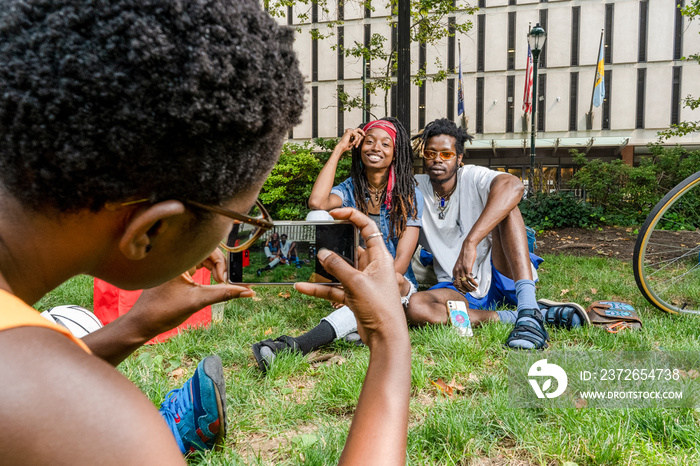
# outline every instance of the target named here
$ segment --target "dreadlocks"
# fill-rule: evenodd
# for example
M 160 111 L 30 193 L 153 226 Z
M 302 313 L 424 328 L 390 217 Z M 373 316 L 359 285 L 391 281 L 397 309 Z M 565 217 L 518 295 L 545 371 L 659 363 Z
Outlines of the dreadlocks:
M 391 233 L 392 237 L 400 238 L 405 229 L 409 215 L 414 220 L 417 216 L 417 209 L 415 205 L 415 180 L 413 176 L 412 151 L 409 137 L 404 128 L 396 118 L 386 117 L 381 119 L 392 123 L 396 128 L 397 132 L 392 163 L 396 177 L 392 192 L 391 209 L 389 213 L 390 222 L 393 227 Z M 366 173 L 366 169 L 361 160 L 361 146 L 352 148 L 351 176 L 353 180 L 355 198 L 357 207 L 363 214 L 368 214 L 367 200 L 369 196 L 369 184 Z M 381 196 L 381 204 L 386 200 L 386 191 Z M 360 127 L 364 127 L 364 122 Z
M 420 140 L 418 144 L 414 144 L 414 147 L 419 147 L 422 155 L 422 149 L 425 145 L 428 139 L 434 136 L 445 135 L 451 136 L 455 138 L 455 148 L 457 155 L 464 154 L 464 145 L 468 140 L 470 143 L 474 136 L 468 134 L 464 128 L 459 127 L 451 120 L 443 118 L 444 119 L 437 119 L 427 124 L 422 133 L 415 137 L 419 138 Z

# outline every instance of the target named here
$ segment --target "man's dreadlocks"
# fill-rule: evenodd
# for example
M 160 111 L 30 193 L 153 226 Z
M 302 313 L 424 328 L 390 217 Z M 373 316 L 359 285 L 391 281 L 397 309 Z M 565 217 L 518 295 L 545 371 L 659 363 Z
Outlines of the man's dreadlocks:
M 459 127 L 451 120 L 443 118 L 435 120 L 429 123 L 425 127 L 421 134 L 417 136 L 420 140 L 418 144 L 414 145 L 420 148 L 420 153 L 422 153 L 422 149 L 425 145 L 428 139 L 434 136 L 445 135 L 451 136 L 455 138 L 455 149 L 458 156 L 464 153 L 464 145 L 468 140 L 470 143 L 474 136 L 468 134 L 464 128 Z

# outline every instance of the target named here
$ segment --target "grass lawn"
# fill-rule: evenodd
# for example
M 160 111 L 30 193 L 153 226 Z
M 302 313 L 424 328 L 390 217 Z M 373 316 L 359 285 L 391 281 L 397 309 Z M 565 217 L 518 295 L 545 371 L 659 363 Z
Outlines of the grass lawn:
M 411 413 L 408 440 L 408 464 L 544 465 L 643 464 L 700 464 L 700 413 L 694 410 L 668 409 L 515 409 L 509 405 L 505 341 L 511 327 L 495 323 L 476 330 L 474 338 L 461 338 L 449 327 L 431 327 L 409 330 L 413 348 Z M 225 319 L 207 329 L 189 331 L 163 344 L 142 348 L 118 368 L 158 406 L 170 389 L 177 387 L 193 373 L 197 362 L 213 352 L 221 356 L 226 370 L 229 428 L 225 451 L 190 456 L 189 464 L 335 464 L 342 449 L 368 361 L 368 350 L 340 342 L 309 356 L 281 355 L 266 377 L 259 373 L 249 346 L 256 341 L 285 334 L 295 336 L 315 326 L 330 310 L 330 304 L 292 292 L 289 298 L 282 297 L 287 288 L 258 289 L 258 299 L 233 300 L 226 305 Z M 633 304 L 645 322 L 642 331 L 610 334 L 598 328 L 583 328 L 572 331 L 550 330 L 550 351 L 700 350 L 700 318 L 666 315 L 651 308 L 637 291 L 630 264 L 613 259 L 546 255 L 540 270 L 539 298 L 574 301 L 584 305 L 598 299 L 625 300 Z M 37 306 L 41 309 L 60 304 L 78 304 L 92 309 L 91 278 L 77 277 L 43 299 Z M 447 397 L 431 382 L 440 379 L 465 387 L 453 397 Z

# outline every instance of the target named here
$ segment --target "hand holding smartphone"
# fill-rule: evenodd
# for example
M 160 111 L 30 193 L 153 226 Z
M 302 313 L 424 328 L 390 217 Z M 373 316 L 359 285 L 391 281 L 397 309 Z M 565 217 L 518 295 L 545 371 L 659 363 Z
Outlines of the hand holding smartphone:
M 357 268 L 357 256 L 359 241 L 358 229 L 352 222 L 344 220 L 322 221 L 276 221 L 274 227 L 263 235 L 245 251 L 228 255 L 228 274 L 230 283 L 248 285 L 291 285 L 297 282 L 305 282 L 337 285 L 341 283 L 323 268 L 317 258 L 317 252 L 323 248 L 337 253 L 351 265 Z M 233 229 L 228 239 L 229 244 L 243 243 L 252 232 L 245 224 L 238 224 Z

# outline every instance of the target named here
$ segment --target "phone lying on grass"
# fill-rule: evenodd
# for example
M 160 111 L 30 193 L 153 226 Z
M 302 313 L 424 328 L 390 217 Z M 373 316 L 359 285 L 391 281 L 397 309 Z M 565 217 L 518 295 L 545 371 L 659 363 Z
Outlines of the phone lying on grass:
M 272 229 L 266 232 L 245 251 L 228 254 L 228 270 L 229 282 L 233 284 L 288 285 L 298 282 L 306 282 L 338 285 L 339 281 L 325 270 L 317 259 L 317 252 L 323 248 L 333 251 L 339 255 L 355 268 L 357 264 L 357 254 L 359 242 L 359 231 L 352 222 L 344 220 L 329 220 L 327 221 L 275 221 Z M 228 244 L 242 244 L 248 239 L 253 230 L 245 224 L 237 224 L 229 236 Z

